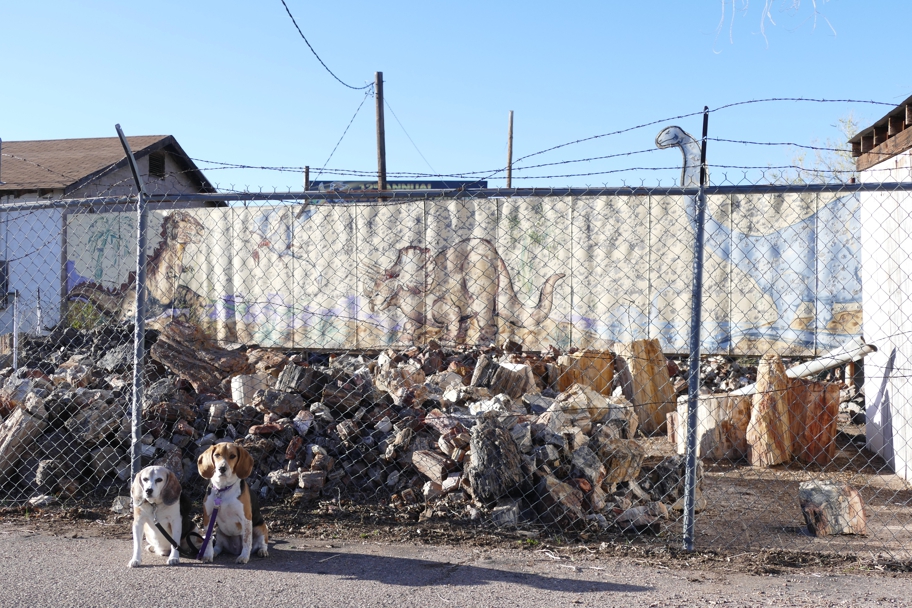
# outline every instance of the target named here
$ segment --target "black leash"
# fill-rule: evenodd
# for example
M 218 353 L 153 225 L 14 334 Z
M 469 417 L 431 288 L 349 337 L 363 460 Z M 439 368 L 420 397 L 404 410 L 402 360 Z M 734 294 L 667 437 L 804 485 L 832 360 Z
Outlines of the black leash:
M 191 537 L 195 537 L 202 541 L 203 537 L 192 528 L 188 531 L 183 531 L 182 538 L 187 544 L 190 550 L 188 551 L 182 551 L 179 543 L 174 540 L 157 519 L 157 504 L 152 504 L 153 518 L 153 523 L 160 533 L 164 536 L 171 546 L 177 549 L 180 555 L 190 558 L 193 558 L 197 556 L 198 547 L 195 543 L 191 541 Z

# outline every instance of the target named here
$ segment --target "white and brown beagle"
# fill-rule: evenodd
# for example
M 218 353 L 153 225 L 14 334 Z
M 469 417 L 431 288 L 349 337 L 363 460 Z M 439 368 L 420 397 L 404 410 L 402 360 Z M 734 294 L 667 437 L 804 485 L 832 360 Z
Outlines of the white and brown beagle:
M 163 556 L 168 555 L 168 565 L 177 565 L 179 561 L 179 549 L 173 545 L 155 525 L 159 523 L 172 539 L 182 539 L 183 524 L 180 508 L 181 485 L 175 474 L 164 466 L 150 466 L 144 468 L 135 476 L 131 489 L 133 509 L 133 555 L 128 567 L 137 567 L 141 565 L 142 558 L 141 543 L 144 534 L 148 544 L 148 550 Z
M 253 471 L 253 461 L 249 453 L 241 446 L 231 443 L 223 442 L 211 446 L 198 457 L 198 469 L 201 476 L 211 481 L 204 502 L 203 530 L 208 530 L 212 513 L 217 506 L 214 538 L 206 547 L 201 561 L 211 562 L 215 555 L 226 552 L 238 555 L 236 563 L 248 563 L 251 551 L 262 558 L 268 556 L 268 530 L 260 513 L 256 495 L 251 492 L 245 480 Z

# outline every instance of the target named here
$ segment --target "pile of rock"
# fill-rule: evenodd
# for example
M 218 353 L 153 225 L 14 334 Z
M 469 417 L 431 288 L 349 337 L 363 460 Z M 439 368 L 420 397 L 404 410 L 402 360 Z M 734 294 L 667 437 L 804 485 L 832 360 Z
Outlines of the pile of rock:
M 608 527 L 656 528 L 683 494 L 683 466 L 674 458 L 644 467 L 645 449 L 637 438 L 638 408 L 610 385 L 593 388 L 576 382 L 558 393 L 561 370 L 555 351 L 531 357 L 509 343 L 506 349 L 443 349 L 437 344 L 368 356 L 284 353 L 253 347 L 221 348 L 192 326 L 176 322 L 146 336 L 149 352 L 140 449 L 143 462 L 168 465 L 187 485 L 203 485 L 196 475 L 195 457 L 215 442 L 233 439 L 250 451 L 257 463 L 249 485 L 262 495 L 299 501 L 338 495 L 421 510 L 424 517 L 488 516 L 499 525 L 514 525 L 524 521 Z M 122 488 L 129 478 L 131 349 L 129 326 L 33 339 L 25 345 L 23 368 L 1 372 L 0 407 L 6 418 L 0 430 L 0 482 L 7 498 L 70 496 L 93 489 Z

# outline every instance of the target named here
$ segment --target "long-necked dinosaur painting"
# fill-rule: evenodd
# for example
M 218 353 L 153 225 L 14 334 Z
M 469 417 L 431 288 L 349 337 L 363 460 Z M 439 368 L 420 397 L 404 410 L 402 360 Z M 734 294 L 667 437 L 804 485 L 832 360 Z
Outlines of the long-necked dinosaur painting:
M 770 327 L 733 328 L 733 342 L 740 337 L 776 339 L 811 347 L 821 342 L 833 318 L 835 306 L 860 303 L 861 294 L 860 271 L 860 224 L 858 197 L 853 194 L 832 200 L 805 219 L 765 234 L 747 234 L 736 230 L 715 218 L 707 211 L 705 218 L 705 246 L 707 252 L 742 270 L 754 280 L 763 294 L 770 297 L 777 308 L 777 318 Z M 699 187 L 700 146 L 692 136 L 675 125 L 662 130 L 655 139 L 658 148 L 678 147 L 684 156 L 681 183 L 685 187 Z M 803 305 L 809 304 L 817 309 L 808 328 L 795 328 L 795 322 Z M 692 199 L 686 207 L 689 220 L 693 223 L 695 206 Z

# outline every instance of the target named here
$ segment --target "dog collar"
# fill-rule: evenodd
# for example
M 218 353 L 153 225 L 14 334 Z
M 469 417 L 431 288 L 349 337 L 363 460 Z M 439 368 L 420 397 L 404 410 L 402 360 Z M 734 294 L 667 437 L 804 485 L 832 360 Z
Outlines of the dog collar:
M 234 484 L 232 484 L 224 488 L 219 489 L 213 488 L 215 490 L 214 499 L 214 505 L 217 507 L 221 505 L 222 496 L 221 498 L 222 493 L 232 488 Z

